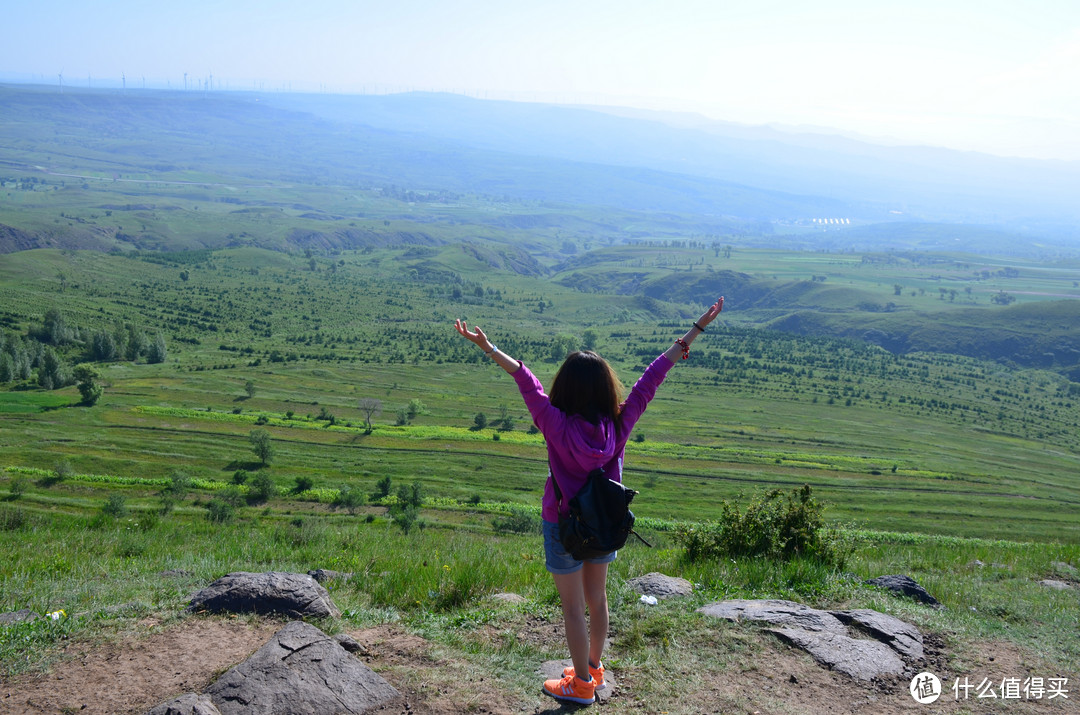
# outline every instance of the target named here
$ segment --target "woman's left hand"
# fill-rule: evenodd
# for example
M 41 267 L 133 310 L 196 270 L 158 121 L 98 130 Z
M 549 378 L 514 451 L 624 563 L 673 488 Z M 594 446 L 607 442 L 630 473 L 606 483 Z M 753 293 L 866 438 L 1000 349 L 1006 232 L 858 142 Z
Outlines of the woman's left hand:
M 455 327 L 458 333 L 467 339 L 479 346 L 486 352 L 490 350 L 491 344 L 487 337 L 479 327 L 475 326 L 473 331 L 468 330 L 466 322 L 460 319 L 455 319 Z

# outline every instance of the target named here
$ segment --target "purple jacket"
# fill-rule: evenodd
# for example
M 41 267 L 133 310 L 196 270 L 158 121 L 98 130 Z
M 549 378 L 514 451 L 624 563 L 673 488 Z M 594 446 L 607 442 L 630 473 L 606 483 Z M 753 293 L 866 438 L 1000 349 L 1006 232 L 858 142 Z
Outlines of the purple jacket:
M 623 404 L 618 418 L 613 422 L 606 417 L 595 425 L 578 415 L 567 415 L 552 405 L 540 382 L 524 364 L 513 375 L 535 424 L 546 439 L 550 466 L 563 494 L 562 510 L 558 506 L 551 480 L 547 481 L 542 502 L 542 519 L 557 524 L 560 514 L 568 514 L 568 502 L 584 484 L 588 473 L 601 466 L 606 477 L 621 482 L 624 449 L 633 428 L 674 363 L 662 354 L 654 360 L 635 384 Z

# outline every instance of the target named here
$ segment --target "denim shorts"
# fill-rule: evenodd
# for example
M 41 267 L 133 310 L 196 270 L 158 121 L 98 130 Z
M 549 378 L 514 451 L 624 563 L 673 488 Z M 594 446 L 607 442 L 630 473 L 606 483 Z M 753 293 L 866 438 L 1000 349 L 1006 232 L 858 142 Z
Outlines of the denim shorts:
M 543 531 L 546 567 L 549 572 L 555 574 L 568 574 L 576 572 L 582 568 L 584 562 L 574 559 L 563 547 L 558 537 L 558 525 L 544 520 L 543 525 Z M 587 559 L 588 563 L 599 564 L 605 564 L 614 561 L 617 555 L 617 551 L 598 558 Z

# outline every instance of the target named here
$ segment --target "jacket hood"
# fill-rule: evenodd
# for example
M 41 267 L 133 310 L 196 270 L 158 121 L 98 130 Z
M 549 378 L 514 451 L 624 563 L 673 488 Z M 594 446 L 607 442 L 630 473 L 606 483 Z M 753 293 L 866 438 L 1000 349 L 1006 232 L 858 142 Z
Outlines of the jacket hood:
M 578 468 L 573 470 L 583 475 L 588 473 L 610 461 L 615 455 L 617 442 L 615 424 L 609 419 L 602 419 L 595 425 L 581 416 L 573 415 L 568 418 L 565 431 L 562 437 L 567 449 L 561 453 L 573 463 L 564 466 Z

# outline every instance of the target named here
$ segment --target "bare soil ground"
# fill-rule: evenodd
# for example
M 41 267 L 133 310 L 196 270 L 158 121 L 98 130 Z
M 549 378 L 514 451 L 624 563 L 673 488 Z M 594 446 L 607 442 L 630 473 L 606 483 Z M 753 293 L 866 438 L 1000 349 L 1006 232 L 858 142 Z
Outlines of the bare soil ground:
M 934 705 L 919 705 L 910 697 L 906 677 L 864 684 L 820 667 L 806 654 L 762 633 L 760 647 L 752 659 L 722 673 L 693 677 L 675 677 L 674 697 L 661 708 L 635 698 L 632 678 L 620 678 L 612 698 L 595 710 L 628 713 L 739 713 L 749 715 L 786 712 L 801 715 L 931 713 L 1080 713 L 1080 689 L 1075 675 L 1042 671 L 1038 656 L 1004 642 L 984 643 L 964 655 L 964 673 L 950 671 L 942 637 L 928 636 L 926 669 L 939 675 L 946 691 Z M 71 643 L 48 674 L 24 675 L 3 682 L 0 711 L 9 715 L 84 713 L 88 715 L 141 714 L 172 695 L 201 690 L 230 667 L 241 662 L 281 627 L 282 621 L 192 617 L 159 629 L 153 621 L 141 624 L 150 635 L 131 635 L 106 644 Z M 563 705 L 536 692 L 525 692 L 486 674 L 467 658 L 392 625 L 348 632 L 362 646 L 358 656 L 399 690 L 405 698 L 384 712 L 423 715 L 442 713 L 486 713 L 493 715 L 572 712 L 581 708 Z M 972 698 L 957 702 L 951 690 L 953 679 L 965 676 L 972 682 L 1026 676 L 1069 677 L 1070 699 L 1032 701 Z M 527 638 L 562 638 L 556 624 L 533 624 Z

